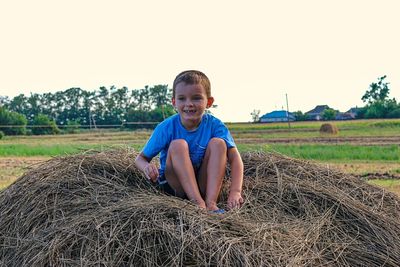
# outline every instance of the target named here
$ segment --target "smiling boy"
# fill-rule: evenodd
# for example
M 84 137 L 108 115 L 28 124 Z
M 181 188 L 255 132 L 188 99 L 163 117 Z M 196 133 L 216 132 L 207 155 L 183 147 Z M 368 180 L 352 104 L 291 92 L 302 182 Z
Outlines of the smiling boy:
M 231 169 L 231 183 L 227 203 L 228 209 L 238 208 L 242 206 L 243 163 L 230 132 L 222 122 L 211 114 L 205 113 L 206 109 L 212 106 L 214 99 L 211 95 L 210 81 L 204 73 L 194 70 L 189 70 L 178 74 L 173 83 L 173 90 L 172 103 L 178 113 L 165 120 L 157 126 L 147 143 L 136 159 L 135 164 L 145 175 L 151 181 L 158 184 L 163 191 L 178 197 L 187 198 L 200 207 L 216 213 L 225 212 L 216 205 L 221 189 L 227 162 L 229 162 Z M 160 153 L 160 170 L 150 161 Z

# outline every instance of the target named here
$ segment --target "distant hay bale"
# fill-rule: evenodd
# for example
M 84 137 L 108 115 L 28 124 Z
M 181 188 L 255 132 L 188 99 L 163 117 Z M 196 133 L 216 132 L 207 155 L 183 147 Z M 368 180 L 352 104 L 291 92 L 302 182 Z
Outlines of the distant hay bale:
M 21 177 L 12 185 L 0 193 L 0 264 L 6 266 L 216 266 L 397 266 L 400 261 L 400 202 L 397 196 L 340 172 L 305 161 L 292 159 L 275 153 L 242 153 L 245 169 L 245 180 L 244 189 L 245 205 L 239 210 L 220 215 L 212 215 L 200 210 L 188 201 L 165 195 L 154 189 L 134 166 L 133 161 L 136 153 L 128 149 L 102 152 L 89 152 L 78 155 L 51 159 Z M 224 185 L 220 206 L 225 204 L 229 183 L 228 179 Z
M 333 124 L 329 123 L 326 123 L 322 124 L 319 130 L 320 133 L 323 134 L 329 134 L 334 135 L 338 134 L 339 131 L 337 126 Z

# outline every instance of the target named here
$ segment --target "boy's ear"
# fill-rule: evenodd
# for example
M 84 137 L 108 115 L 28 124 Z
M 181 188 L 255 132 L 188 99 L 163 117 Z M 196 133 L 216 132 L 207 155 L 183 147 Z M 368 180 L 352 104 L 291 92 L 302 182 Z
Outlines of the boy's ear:
M 175 108 L 175 98 L 173 96 L 172 100 L 172 104 Z
M 209 97 L 207 100 L 207 106 L 205 107 L 210 108 L 211 107 L 214 101 L 214 98 L 213 97 Z

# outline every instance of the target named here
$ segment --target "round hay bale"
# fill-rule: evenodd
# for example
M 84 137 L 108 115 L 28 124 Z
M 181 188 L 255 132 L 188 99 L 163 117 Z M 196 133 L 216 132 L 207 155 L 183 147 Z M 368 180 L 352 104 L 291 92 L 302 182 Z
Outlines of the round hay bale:
M 339 133 L 338 127 L 336 125 L 329 123 L 325 123 L 321 125 L 319 131 L 322 134 L 326 134 L 335 135 Z
M 400 200 L 395 195 L 337 171 L 305 161 L 292 159 L 275 153 L 246 153 L 242 155 L 245 166 L 244 205 L 240 210 L 230 211 L 222 215 L 207 214 L 188 201 L 165 195 L 154 189 L 134 166 L 135 151 L 123 150 L 84 153 L 79 155 L 51 159 L 21 177 L 12 185 L 0 193 L 0 263 L 6 266 L 220 266 L 397 266 L 400 261 Z M 229 185 L 227 178 L 222 192 L 220 206 L 224 205 Z

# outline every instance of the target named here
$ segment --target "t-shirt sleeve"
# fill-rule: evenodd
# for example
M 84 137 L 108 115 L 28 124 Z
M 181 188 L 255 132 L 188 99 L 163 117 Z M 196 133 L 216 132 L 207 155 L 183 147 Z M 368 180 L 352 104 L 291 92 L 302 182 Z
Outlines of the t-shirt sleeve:
M 232 136 L 229 130 L 223 122 L 218 119 L 215 119 L 214 124 L 214 128 L 213 137 L 217 137 L 223 139 L 226 143 L 228 149 L 234 147 L 236 147 L 236 145 Z
M 168 144 L 169 135 L 168 132 L 168 126 L 164 123 L 160 123 L 154 130 L 152 134 L 143 149 L 142 152 L 147 158 L 151 159 L 160 153 L 160 151 L 164 149 Z

